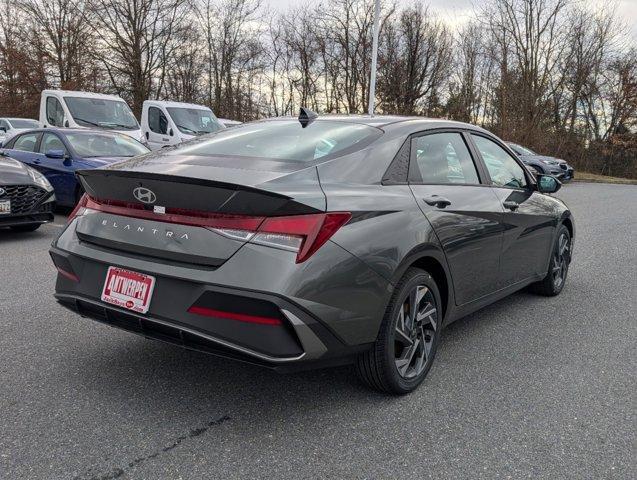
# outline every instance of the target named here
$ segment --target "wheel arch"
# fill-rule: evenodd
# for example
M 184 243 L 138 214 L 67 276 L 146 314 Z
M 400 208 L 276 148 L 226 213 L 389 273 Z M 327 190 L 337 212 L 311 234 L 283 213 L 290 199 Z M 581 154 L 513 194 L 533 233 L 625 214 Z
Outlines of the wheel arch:
M 396 270 L 391 282 L 395 285 L 410 267 L 418 268 L 428 272 L 433 278 L 440 292 L 443 312 L 443 320 L 446 320 L 454 301 L 453 286 L 447 263 L 443 252 L 438 248 L 434 246 L 424 246 L 416 249 L 407 255 Z

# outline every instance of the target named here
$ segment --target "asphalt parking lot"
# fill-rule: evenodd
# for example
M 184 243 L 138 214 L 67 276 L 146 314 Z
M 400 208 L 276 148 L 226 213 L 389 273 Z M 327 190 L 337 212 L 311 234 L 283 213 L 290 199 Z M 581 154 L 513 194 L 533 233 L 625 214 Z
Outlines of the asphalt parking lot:
M 386 397 L 365 389 L 349 367 L 284 375 L 154 342 L 77 317 L 57 305 L 52 296 L 55 275 L 47 251 L 64 218 L 27 235 L 0 230 L 0 478 L 11 479 L 372 478 L 636 478 L 637 266 L 637 186 L 582 184 L 567 185 L 559 193 L 575 213 L 577 231 L 575 257 L 563 295 L 548 299 L 521 292 L 453 324 L 445 331 L 434 367 L 420 389 L 407 397 Z

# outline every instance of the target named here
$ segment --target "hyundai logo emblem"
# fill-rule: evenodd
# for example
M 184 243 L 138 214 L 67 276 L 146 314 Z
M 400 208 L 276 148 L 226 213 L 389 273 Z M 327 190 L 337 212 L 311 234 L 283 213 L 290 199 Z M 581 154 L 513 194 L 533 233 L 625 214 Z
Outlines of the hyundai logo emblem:
M 5 194 L 5 190 L 2 188 L 0 188 L 0 196 L 4 195 Z
M 149 204 L 153 204 L 156 200 L 156 196 L 154 192 L 148 188 L 142 187 L 138 187 L 134 189 L 133 193 L 136 199 L 143 203 Z

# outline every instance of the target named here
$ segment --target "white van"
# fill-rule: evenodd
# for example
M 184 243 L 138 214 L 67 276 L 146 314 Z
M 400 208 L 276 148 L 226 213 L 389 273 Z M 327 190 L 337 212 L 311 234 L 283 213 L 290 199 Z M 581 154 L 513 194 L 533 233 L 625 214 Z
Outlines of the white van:
M 40 121 L 44 127 L 76 128 L 81 127 L 106 129 L 125 134 L 143 143 L 140 126 L 127 103 L 120 96 L 77 91 L 49 90 L 44 90 L 41 95 L 40 114 Z
M 154 150 L 168 146 L 175 145 L 199 135 L 215 132 L 226 127 L 217 119 L 210 108 L 199 105 L 179 102 L 147 100 L 143 104 L 141 123 L 144 138 L 149 148 Z

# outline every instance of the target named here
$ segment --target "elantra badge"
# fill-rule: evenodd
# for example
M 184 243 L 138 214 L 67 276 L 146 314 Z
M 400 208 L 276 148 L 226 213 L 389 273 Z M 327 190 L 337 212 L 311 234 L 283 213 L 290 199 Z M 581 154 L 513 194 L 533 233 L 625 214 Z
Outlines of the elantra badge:
M 148 188 L 142 187 L 138 187 L 134 189 L 133 193 L 136 199 L 143 203 L 149 204 L 153 204 L 156 200 L 156 196 L 154 192 Z

